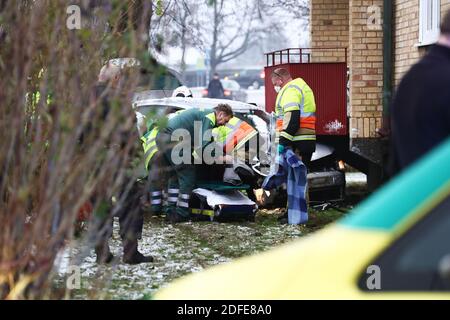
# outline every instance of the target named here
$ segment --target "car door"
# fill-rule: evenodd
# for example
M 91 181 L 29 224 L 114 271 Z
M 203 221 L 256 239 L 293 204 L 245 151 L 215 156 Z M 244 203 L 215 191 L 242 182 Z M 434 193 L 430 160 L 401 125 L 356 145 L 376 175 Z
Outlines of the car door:
M 418 298 L 426 298 L 429 293 L 446 293 L 450 299 L 450 185 L 447 184 L 444 196 L 440 196 L 430 204 L 424 206 L 421 219 L 399 237 L 380 255 L 375 260 L 372 265 L 379 267 L 380 273 L 380 290 L 372 291 L 367 289 L 367 282 L 371 276 L 365 273 L 361 276 L 358 284 L 360 289 L 367 292 L 371 292 L 396 294 L 419 294 Z

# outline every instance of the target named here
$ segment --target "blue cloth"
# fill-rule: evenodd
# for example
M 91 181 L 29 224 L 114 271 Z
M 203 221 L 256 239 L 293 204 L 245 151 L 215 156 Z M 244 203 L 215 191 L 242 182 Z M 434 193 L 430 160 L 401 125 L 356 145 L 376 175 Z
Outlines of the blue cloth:
M 277 156 L 276 163 L 278 166 L 277 172 L 267 177 L 263 183 L 263 189 L 268 190 L 274 189 L 286 183 L 287 184 L 288 206 L 288 224 L 303 224 L 308 221 L 308 217 L 306 197 L 307 179 L 307 169 L 304 164 L 290 148 L 286 148 L 282 153 Z

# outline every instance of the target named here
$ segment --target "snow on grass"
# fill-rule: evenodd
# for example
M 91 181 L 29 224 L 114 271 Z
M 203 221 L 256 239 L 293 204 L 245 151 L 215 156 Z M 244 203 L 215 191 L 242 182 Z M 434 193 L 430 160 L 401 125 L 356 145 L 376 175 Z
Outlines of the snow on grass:
M 139 250 L 146 255 L 151 255 L 156 259 L 153 263 L 134 266 L 121 263 L 122 251 L 120 238 L 117 233 L 118 223 L 113 224 L 115 231 L 110 243 L 111 250 L 117 259 L 112 266 L 100 266 L 96 264 L 94 253 L 92 249 L 79 265 L 81 270 L 82 278 L 82 289 L 72 291 L 72 297 L 76 299 L 136 299 L 149 298 L 159 289 L 165 286 L 175 279 L 191 273 L 198 272 L 215 265 L 228 263 L 234 259 L 264 251 L 297 238 L 312 231 L 306 226 L 279 225 L 276 220 L 284 210 L 260 210 L 255 222 L 224 223 L 208 222 L 191 222 L 174 225 L 166 224 L 161 217 L 147 218 L 144 227 L 142 239 L 139 243 Z M 66 249 L 59 257 L 56 268 L 60 277 L 64 276 L 71 258 L 76 258 L 83 248 L 80 244 L 76 244 L 71 248 Z M 337 217 L 333 216 L 323 223 L 327 223 Z M 61 287 L 61 279 L 57 282 Z

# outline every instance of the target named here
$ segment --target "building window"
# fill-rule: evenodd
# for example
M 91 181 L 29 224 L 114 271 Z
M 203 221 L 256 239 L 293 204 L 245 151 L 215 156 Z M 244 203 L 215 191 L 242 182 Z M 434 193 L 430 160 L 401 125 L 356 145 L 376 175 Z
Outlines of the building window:
M 440 0 L 420 0 L 419 25 L 419 45 L 424 46 L 436 43 L 439 37 L 440 29 L 440 13 L 441 7 Z

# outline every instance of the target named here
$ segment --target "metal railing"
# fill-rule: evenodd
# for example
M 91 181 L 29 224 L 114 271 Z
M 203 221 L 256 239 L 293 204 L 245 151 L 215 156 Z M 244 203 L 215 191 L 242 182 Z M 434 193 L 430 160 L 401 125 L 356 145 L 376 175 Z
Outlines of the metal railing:
M 335 58 L 344 57 L 345 61 L 341 62 L 347 62 L 347 48 L 289 48 L 275 51 L 265 54 L 266 58 L 266 66 L 268 67 L 282 64 L 297 63 L 311 63 L 312 57 L 317 54 L 317 59 L 320 59 L 321 61 L 327 58 L 327 56 L 323 56 L 318 54 L 320 52 L 327 52 L 334 51 L 343 52 L 343 55 L 339 54 L 333 56 L 329 56 Z M 332 62 L 337 62 L 335 61 L 329 61 Z

